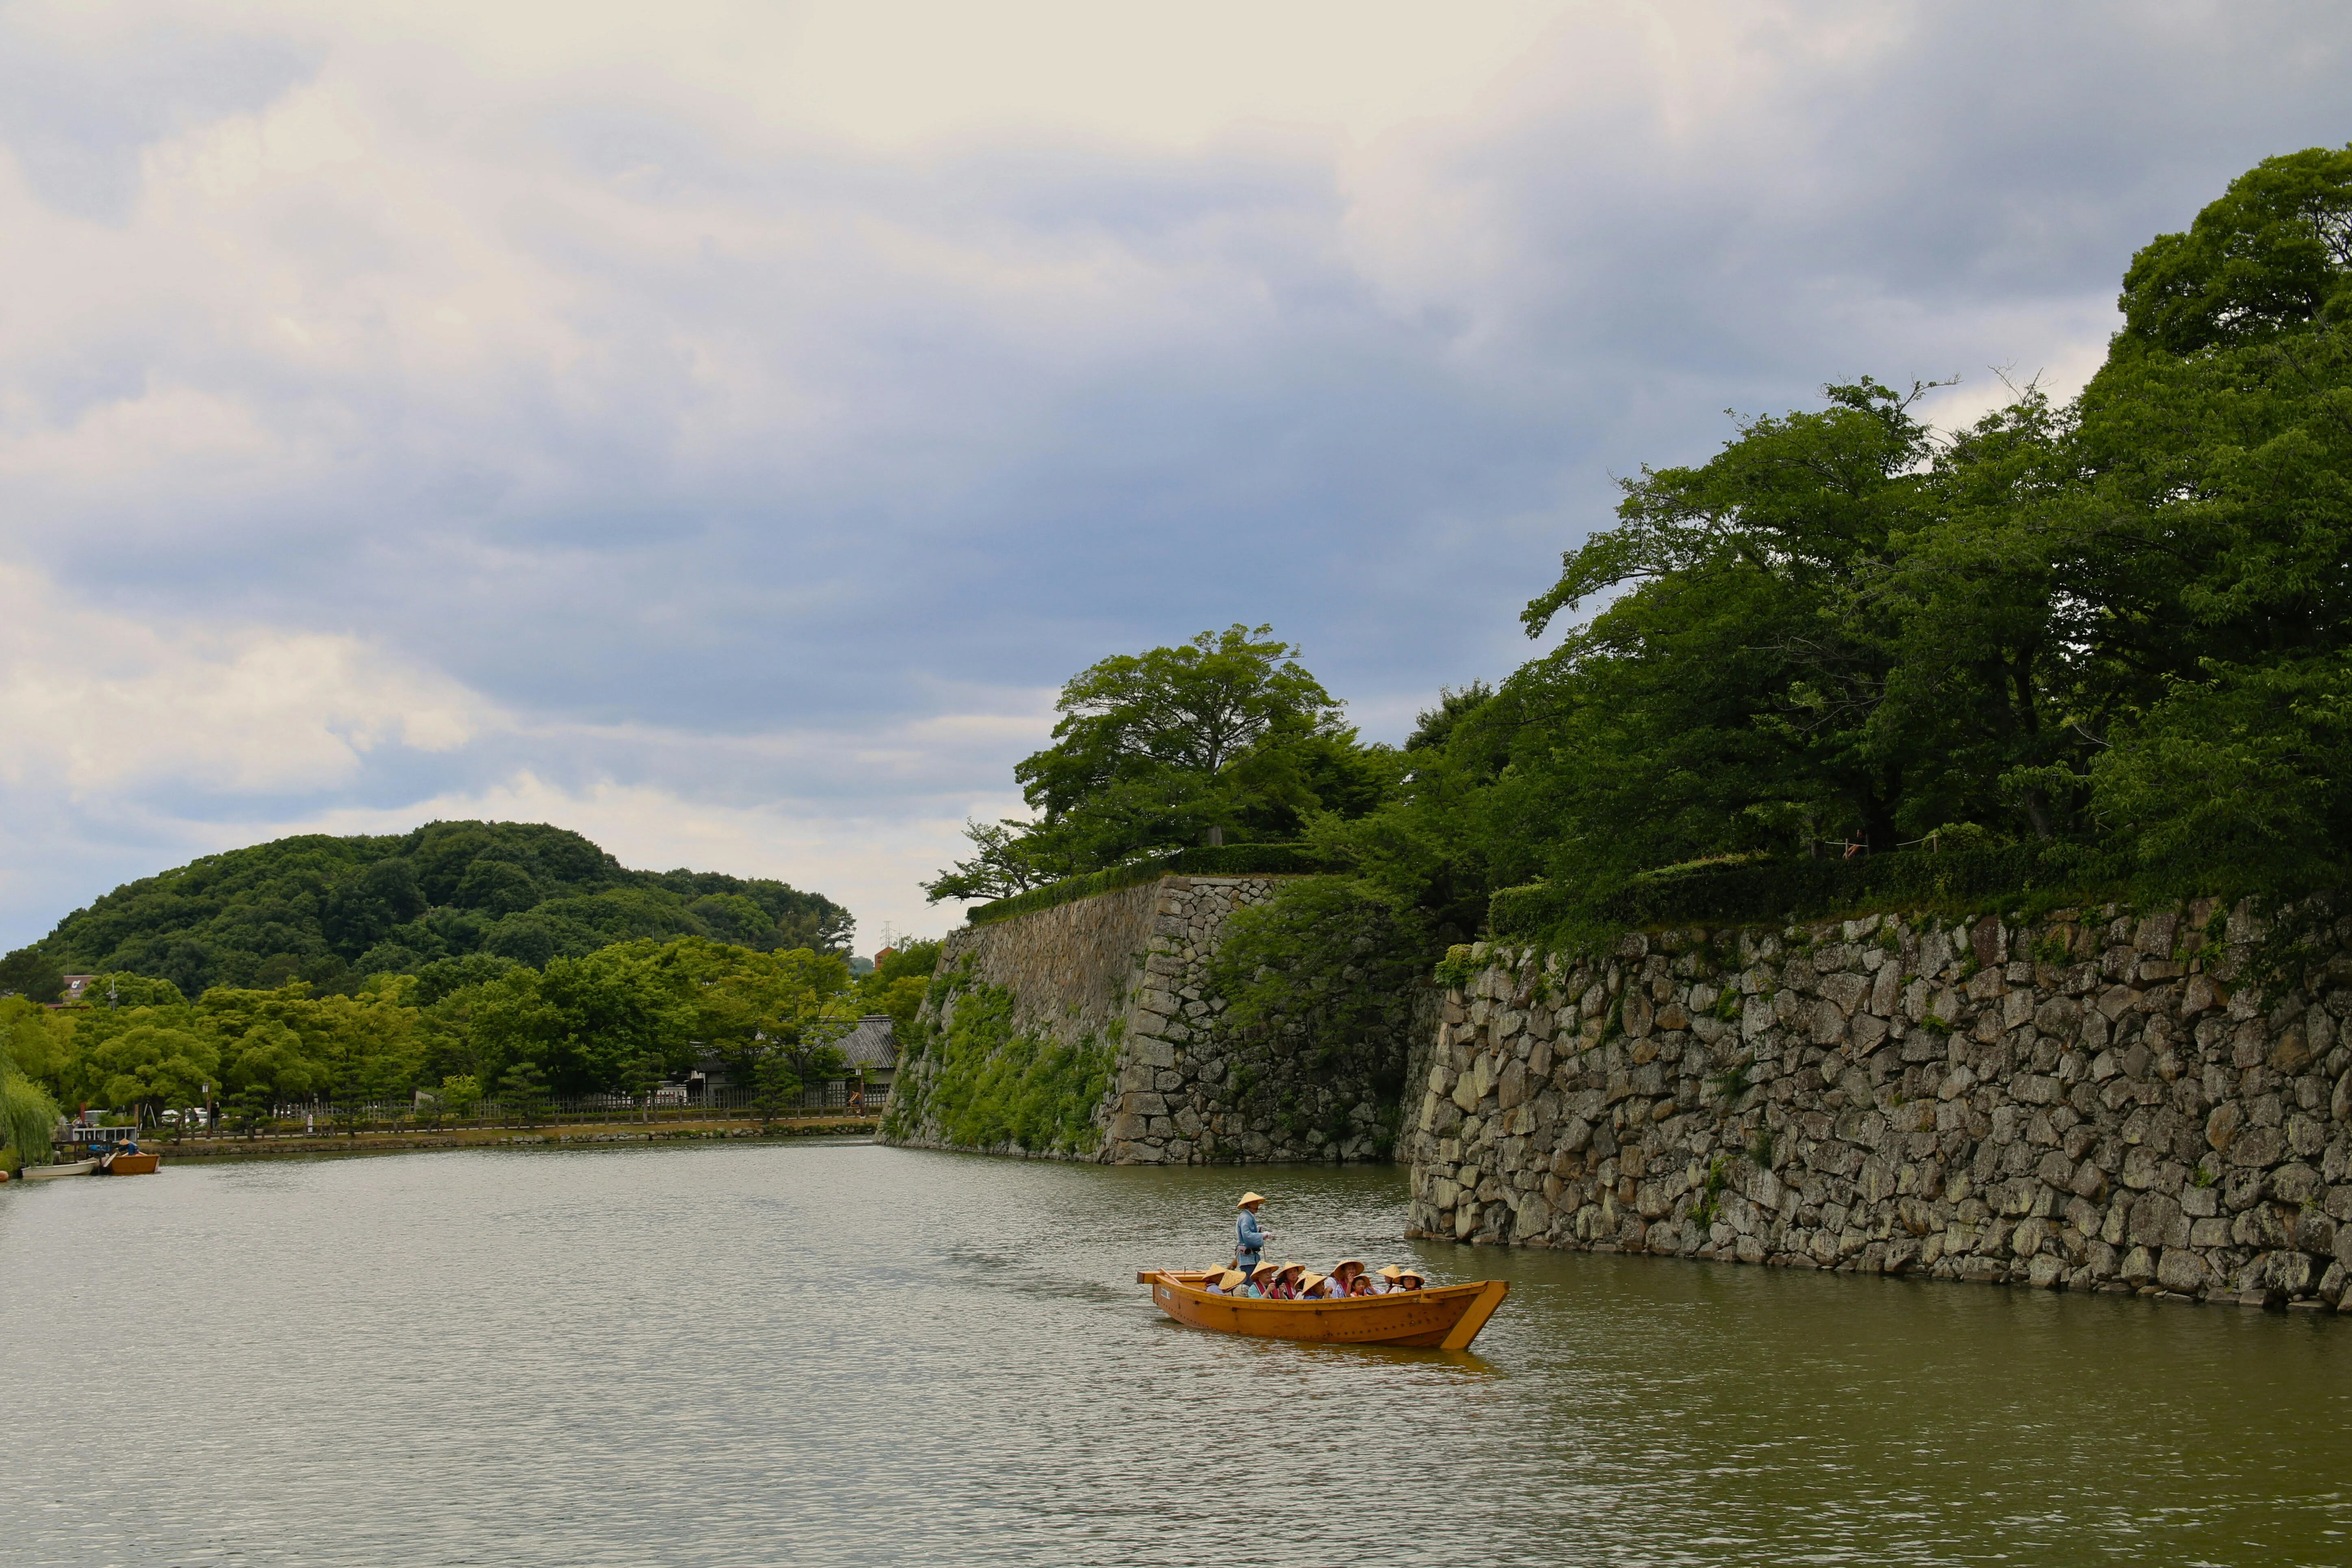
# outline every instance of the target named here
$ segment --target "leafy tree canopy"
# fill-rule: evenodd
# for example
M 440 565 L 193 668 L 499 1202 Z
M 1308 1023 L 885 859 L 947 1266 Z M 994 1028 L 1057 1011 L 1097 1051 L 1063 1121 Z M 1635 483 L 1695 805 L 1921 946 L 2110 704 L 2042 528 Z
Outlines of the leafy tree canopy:
M 1566 552 L 1559 579 L 1525 611 L 1530 636 L 1573 611 L 1590 617 L 1493 690 L 1449 693 L 1406 749 L 1409 769 L 1376 812 L 1314 826 L 1316 837 L 1355 855 L 1362 890 L 1466 936 L 1492 888 L 1537 879 L 1600 891 L 1660 868 L 1718 858 L 1887 852 L 1927 841 L 2032 842 L 2099 875 L 2203 890 L 2314 884 L 2352 870 L 2352 151 L 2312 149 L 2249 170 L 2183 234 L 2158 237 L 2125 275 L 2123 330 L 2081 399 L 2059 407 L 2031 385 L 1968 429 L 1933 430 L 1916 415 L 1916 397 L 1867 378 L 1829 387 L 1821 407 L 1745 420 L 1714 458 L 1628 479 L 1615 523 Z
M 968 826 L 976 854 L 925 886 L 932 898 L 993 898 L 1189 845 L 1274 840 L 1295 837 L 1318 811 L 1360 814 L 1379 800 L 1385 773 L 1342 721 L 1342 707 L 1299 662 L 1296 647 L 1273 637 L 1271 626 L 1234 625 L 1223 632 L 1204 632 L 1185 644 L 1108 658 L 1073 677 L 1062 689 L 1053 745 L 1024 759 L 1014 770 L 1034 819 Z
M 509 963 L 541 969 L 557 957 L 580 958 L 620 941 L 696 936 L 759 951 L 844 948 L 853 927 L 847 912 L 828 900 L 777 881 L 692 871 L 634 872 L 580 835 L 541 824 L 436 822 L 396 837 L 300 836 L 215 856 L 123 886 L 66 918 L 47 938 L 0 961 L 0 989 L 53 1000 L 52 979 L 67 972 L 121 971 L 173 981 L 188 996 L 215 986 L 269 989 L 300 979 L 316 991 L 354 991 L 370 973 L 418 974 L 435 995 L 486 978 Z
M 1614 521 L 1565 552 L 1559 578 L 1526 606 L 1531 637 L 1577 615 L 1557 645 L 1494 687 L 1449 691 L 1422 721 L 1375 810 L 1310 816 L 1308 837 L 1354 862 L 1344 882 L 1291 885 L 1275 908 L 1235 921 L 1225 963 L 1244 1015 L 1347 1036 L 1373 1026 L 1347 998 L 1348 976 L 1476 932 L 1495 889 L 1537 881 L 1595 900 L 1643 879 L 1725 860 L 1883 854 L 1924 845 L 2031 846 L 2044 874 L 2160 892 L 2299 891 L 2352 874 L 2352 147 L 2271 158 L 2239 178 L 2182 233 L 2156 237 L 2123 279 L 2123 327 L 2082 396 L 2061 406 L 2030 384 L 1969 427 L 1938 431 L 1919 417 L 1918 395 L 1864 377 L 1827 387 L 1818 406 L 1740 420 L 1721 451 L 1693 466 L 1643 469 L 1625 482 Z
M 915 1018 L 940 958 L 943 943 L 934 939 L 911 942 L 878 960 L 873 972 L 856 981 L 858 1003 L 862 1012 L 886 1014 L 893 1019 L 895 1037 L 903 1043 L 914 1039 Z
M 717 1066 L 740 1083 L 759 1083 L 761 1063 L 782 1059 L 807 1082 L 839 1071 L 835 1042 L 862 1011 L 842 956 L 806 949 L 765 952 L 688 936 L 614 943 L 577 958 L 557 955 L 543 967 L 443 961 L 474 974 L 369 975 L 353 993 L 316 993 L 300 979 L 268 988 L 215 986 L 189 1002 L 172 982 L 126 974 L 100 975 L 84 1004 L 53 1011 L 18 998 L 0 1000 L 0 1083 L 14 1075 L 70 1106 L 154 1111 L 208 1100 L 247 1106 L 255 1116 L 278 1104 L 398 1100 L 457 1080 L 538 1096 L 642 1091 L 699 1063 Z M 427 995 L 430 978 L 452 983 Z

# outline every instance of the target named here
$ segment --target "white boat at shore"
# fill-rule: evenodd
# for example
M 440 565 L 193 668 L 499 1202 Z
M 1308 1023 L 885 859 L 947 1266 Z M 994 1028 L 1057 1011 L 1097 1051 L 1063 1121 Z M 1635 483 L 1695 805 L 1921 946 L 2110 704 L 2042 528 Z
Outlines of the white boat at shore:
M 25 1166 L 20 1173 L 20 1180 L 43 1180 L 75 1175 L 93 1174 L 97 1172 L 98 1163 L 95 1159 L 41 1166 Z

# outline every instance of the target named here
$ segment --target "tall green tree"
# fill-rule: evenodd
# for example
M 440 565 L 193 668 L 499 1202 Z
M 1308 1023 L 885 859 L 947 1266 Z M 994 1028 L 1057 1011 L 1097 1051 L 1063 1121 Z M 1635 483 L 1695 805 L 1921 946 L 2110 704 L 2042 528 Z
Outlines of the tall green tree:
M 2079 507 L 2100 548 L 2085 561 L 2084 592 L 2102 608 L 2103 748 L 2088 768 L 2099 816 L 2150 873 L 2184 882 L 2221 872 L 2259 883 L 2311 885 L 2352 869 L 2352 785 L 2346 772 L 2345 702 L 2352 689 L 2352 149 L 2313 149 L 2265 161 L 2241 177 L 2183 233 L 2158 237 L 2133 260 L 2121 297 L 2126 324 L 2083 397 L 2079 439 L 2088 481 Z
M 0 998 L 0 1158 L 15 1165 L 47 1163 L 49 1157 L 51 1131 L 62 1115 L 53 1097 L 27 1073 L 18 1058 L 19 1046 L 47 1047 L 47 1031 L 37 1004 L 20 998 Z
M 56 1003 L 61 999 L 64 986 L 64 968 L 54 955 L 30 947 L 15 951 L 0 959 L 0 995 L 15 994 L 37 1003 Z
M 1906 537 L 1922 530 L 1934 508 L 1931 433 L 1911 413 L 1913 399 L 1869 380 L 1830 387 L 1825 409 L 1749 420 L 1718 457 L 1696 468 L 1646 469 L 1625 484 L 1617 523 L 1565 555 L 1560 580 L 1526 609 L 1528 634 L 1540 635 L 1557 615 L 1613 593 L 1606 608 L 1510 681 L 1540 724 L 1514 745 L 1513 768 L 1496 781 L 1497 805 L 1551 842 L 1537 858 L 1551 874 L 1583 879 L 1621 874 L 1665 860 L 1822 839 L 1890 849 L 1905 836 L 1906 807 L 1939 763 L 1908 743 L 1902 710 L 1889 707 L 1899 655 L 1885 591 Z
M 1223 632 L 1204 632 L 1185 644 L 1105 658 L 1072 678 L 1061 693 L 1053 745 L 1024 759 L 1014 770 L 1034 820 L 968 826 L 975 855 L 925 886 L 934 899 L 1002 896 L 1057 878 L 1108 867 L 1151 851 L 1296 836 L 1314 812 L 1335 808 L 1360 812 L 1378 801 L 1381 781 L 1342 719 L 1342 707 L 1297 660 L 1298 648 L 1273 637 L 1271 626 L 1234 625 Z

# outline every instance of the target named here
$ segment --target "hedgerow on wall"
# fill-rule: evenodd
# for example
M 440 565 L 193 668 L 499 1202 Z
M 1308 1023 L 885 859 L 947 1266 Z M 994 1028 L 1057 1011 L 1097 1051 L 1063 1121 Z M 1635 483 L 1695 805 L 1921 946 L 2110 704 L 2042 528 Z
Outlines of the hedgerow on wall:
M 2325 884 L 2326 867 L 2316 863 L 2296 879 L 2272 870 L 2258 876 L 2215 858 L 2200 876 L 2138 867 L 2120 852 L 2081 844 L 2028 844 L 1987 848 L 1909 850 L 1847 860 L 1725 860 L 1664 868 L 1594 893 L 1545 882 L 1498 889 L 1490 899 L 1488 930 L 1493 938 L 1569 945 L 1625 931 L 1680 925 L 1770 925 L 1895 910 L 1961 916 L 1997 911 L 2019 919 L 2065 905 L 2115 901 L 2144 907 L 2191 897 L 2216 897 L 2226 906 L 2249 897 L 2266 913 L 2290 907 Z
M 1066 880 L 974 908 L 966 915 L 970 924 L 986 923 L 1024 915 L 1124 888 L 1151 882 L 1171 873 L 1201 876 L 1304 875 L 1335 869 L 1334 858 L 1309 846 L 1288 844 L 1245 844 L 1216 847 L 1196 847 Z
M 1632 929 L 1679 924 L 1769 924 L 1891 909 L 1970 910 L 1994 901 L 2015 906 L 2072 901 L 2123 889 L 2124 879 L 2111 859 L 2093 855 L 2079 846 L 2027 844 L 1990 849 L 1936 851 L 1922 849 L 1847 859 L 1753 860 L 1711 863 L 1644 874 L 1599 894 L 1545 882 L 1499 889 L 1489 900 L 1489 930 L 1498 939 L 1533 939 L 1572 929 Z
M 1117 1048 L 1089 1034 L 1074 1042 L 1015 1027 L 1012 991 L 977 980 L 968 956 L 931 982 L 928 1011 L 902 1060 L 896 1091 L 882 1130 L 887 1138 L 910 1137 L 927 1119 L 935 1122 L 942 1142 L 966 1147 L 996 1148 L 1008 1144 L 1034 1152 L 1087 1153 L 1098 1146 L 1102 1134 L 1092 1115 L 1112 1079 Z

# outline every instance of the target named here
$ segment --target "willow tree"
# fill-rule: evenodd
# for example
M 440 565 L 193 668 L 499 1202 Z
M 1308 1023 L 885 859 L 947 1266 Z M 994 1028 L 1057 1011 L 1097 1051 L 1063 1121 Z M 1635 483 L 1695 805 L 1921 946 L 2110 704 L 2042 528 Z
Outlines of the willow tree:
M 26 1025 L 37 1028 L 45 1024 L 37 1005 L 13 998 L 0 1001 L 0 1151 L 10 1151 L 18 1163 L 43 1163 L 47 1160 L 51 1132 L 62 1113 L 52 1097 L 20 1068 L 14 1038 Z

